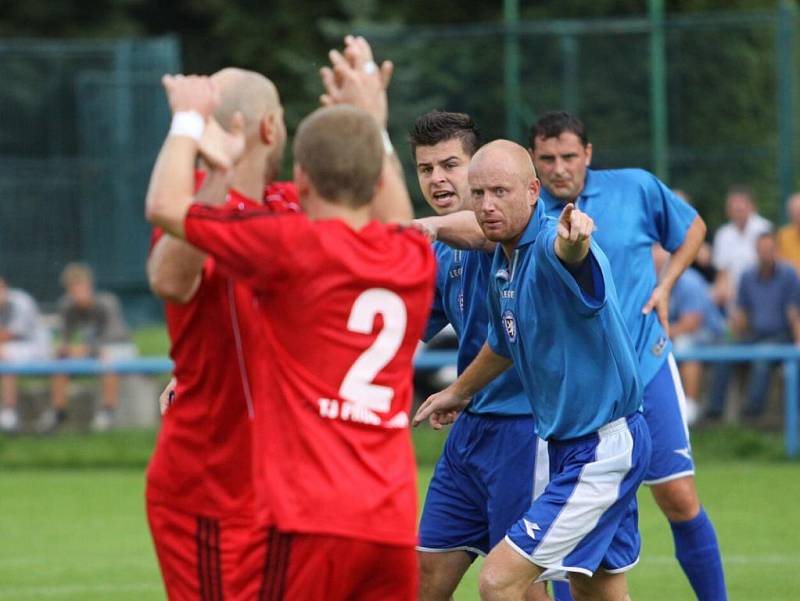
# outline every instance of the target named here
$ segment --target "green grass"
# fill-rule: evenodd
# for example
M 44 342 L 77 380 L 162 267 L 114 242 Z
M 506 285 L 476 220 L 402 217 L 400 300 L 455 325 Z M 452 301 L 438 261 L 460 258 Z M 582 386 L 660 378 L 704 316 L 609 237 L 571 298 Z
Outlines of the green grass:
M 144 516 L 143 487 L 143 467 L 153 444 L 152 432 L 124 432 L 101 436 L 0 439 L 0 601 L 93 601 L 160 600 L 164 598 Z M 702 432 L 695 436 L 695 450 L 699 460 L 698 484 L 703 501 L 716 524 L 725 560 L 731 601 L 797 601 L 800 597 L 800 508 L 800 463 L 766 459 L 781 454 L 780 438 L 736 430 Z M 633 600 L 680 601 L 693 599 L 687 584 L 674 559 L 670 530 L 645 489 L 641 495 L 642 562 L 629 574 Z M 420 496 L 421 500 L 444 436 L 425 430 L 415 434 L 420 466 Z M 477 599 L 477 565 L 467 575 L 455 598 L 460 601 Z M 73 464 L 83 468 L 114 465 L 128 468 L 71 469 Z M 746 451 L 755 457 L 747 460 L 729 458 Z M 728 458 L 723 457 L 727 441 Z
M 142 327 L 137 329 L 132 332 L 132 340 L 137 347 L 141 356 L 167 356 L 169 349 L 169 338 L 165 326 L 160 324 Z

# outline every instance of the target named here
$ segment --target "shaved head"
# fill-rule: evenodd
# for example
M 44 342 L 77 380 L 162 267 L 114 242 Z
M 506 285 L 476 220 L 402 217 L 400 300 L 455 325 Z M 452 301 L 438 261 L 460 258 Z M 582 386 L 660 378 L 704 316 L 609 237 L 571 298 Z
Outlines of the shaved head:
M 500 139 L 487 143 L 476 152 L 471 161 L 470 170 L 480 171 L 488 167 L 495 170 L 502 170 L 519 178 L 526 185 L 536 178 L 536 172 L 529 153 L 523 146 L 508 140 Z
M 228 129 L 233 115 L 237 112 L 241 112 L 244 118 L 245 130 L 249 142 L 253 137 L 258 135 L 259 124 L 264 117 L 281 110 L 281 105 L 277 89 L 269 79 L 262 75 L 252 71 L 236 68 L 226 68 L 210 76 L 217 85 L 220 92 L 220 104 L 214 116 L 223 127 Z
M 509 249 L 513 248 L 527 225 L 539 196 L 539 182 L 530 156 L 527 150 L 518 144 L 507 140 L 496 140 L 485 145 L 477 151 L 470 162 L 469 173 L 469 180 L 474 211 L 484 233 L 488 239 L 502 244 Z

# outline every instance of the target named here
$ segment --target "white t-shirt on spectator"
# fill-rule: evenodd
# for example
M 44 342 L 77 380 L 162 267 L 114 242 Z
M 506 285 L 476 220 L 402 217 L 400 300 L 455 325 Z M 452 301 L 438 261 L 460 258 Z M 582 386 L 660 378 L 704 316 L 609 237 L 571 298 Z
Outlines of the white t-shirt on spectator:
M 746 270 L 757 264 L 756 241 L 761 234 L 771 231 L 773 227 L 771 222 L 759 215 L 754 213 L 749 218 L 743 231 L 739 229 L 732 223 L 727 223 L 720 227 L 714 237 L 712 253 L 712 264 L 719 270 L 723 270 L 729 273 L 733 293 L 735 297 L 741 275 Z

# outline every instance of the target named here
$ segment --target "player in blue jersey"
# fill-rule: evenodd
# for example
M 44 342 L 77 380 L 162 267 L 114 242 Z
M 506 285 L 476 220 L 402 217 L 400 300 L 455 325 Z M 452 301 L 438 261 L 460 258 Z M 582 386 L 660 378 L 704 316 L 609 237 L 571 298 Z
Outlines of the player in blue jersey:
M 429 487 L 419 527 L 420 601 L 445 601 L 451 598 L 463 575 L 477 555 L 485 555 L 501 540 L 509 526 L 522 516 L 537 490 L 534 481 L 537 451 L 543 458 L 539 465 L 538 487 L 546 485 L 548 466 L 545 443 L 536 437 L 534 420 L 520 380 L 512 369 L 476 394 L 449 434 Z M 418 179 L 424 198 L 437 214 L 449 214 L 469 207 L 468 165 L 479 144 L 478 132 L 472 119 L 466 114 L 434 111 L 417 118 L 409 134 Z M 455 330 L 459 343 L 457 368 L 460 373 L 475 357 L 486 340 L 488 321 L 486 295 L 493 253 L 482 250 L 455 250 L 440 242 L 433 242 L 438 265 L 433 309 L 424 340 L 429 340 L 449 323 Z M 542 584 L 537 584 L 528 591 L 527 599 L 549 599 Z
M 650 436 L 641 411 L 641 389 L 634 346 L 620 311 L 607 259 L 590 238 L 594 225 L 590 217 L 568 204 L 557 221 L 545 218 L 539 200 L 539 184 L 530 158 L 523 147 L 500 139 L 481 148 L 470 162 L 469 179 L 475 213 L 486 239 L 500 243 L 494 254 L 489 290 L 490 315 L 488 341 L 473 362 L 450 387 L 430 397 L 419 409 L 414 424 L 429 418 L 435 426 L 448 421 L 453 412 L 465 406 L 469 398 L 513 364 L 523 384 L 536 419 L 540 436 L 549 442 L 550 480 L 544 491 L 489 554 L 481 573 L 481 597 L 488 600 L 520 599 L 532 581 L 567 571 L 575 598 L 622 601 L 628 597 L 624 572 L 637 563 L 640 545 L 637 520 L 636 491 L 645 474 L 650 458 Z
M 684 407 L 684 395 L 668 336 L 668 306 L 671 289 L 678 278 L 692 262 L 704 239 L 705 224 L 692 207 L 679 198 L 653 175 L 640 169 L 590 170 L 592 151 L 583 123 L 567 112 L 551 112 L 542 116 L 531 129 L 530 152 L 542 184 L 541 200 L 548 215 L 556 217 L 567 203 L 573 203 L 592 217 L 597 225 L 595 240 L 608 257 L 621 302 L 621 309 L 636 346 L 644 392 L 644 410 L 653 440 L 653 456 L 645 482 L 650 485 L 655 501 L 670 522 L 678 560 L 700 601 L 720 601 L 726 599 L 722 562 L 714 528 L 699 500 L 694 479 L 694 469 Z M 651 252 L 653 242 L 658 242 L 673 255 L 659 283 L 656 277 Z

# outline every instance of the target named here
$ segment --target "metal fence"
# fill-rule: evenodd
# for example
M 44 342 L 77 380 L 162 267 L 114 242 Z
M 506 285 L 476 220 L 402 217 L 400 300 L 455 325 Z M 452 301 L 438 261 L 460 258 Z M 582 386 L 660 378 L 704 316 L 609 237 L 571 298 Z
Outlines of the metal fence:
M 180 71 L 179 46 L 175 37 L 150 40 L 95 40 L 77 41 L 9 40 L 0 42 L 0 75 L 6 83 L 0 90 L 0 258 L 0 271 L 12 285 L 25 288 L 47 303 L 60 296 L 59 274 L 66 261 L 83 260 L 94 266 L 99 286 L 124 294 L 130 311 L 146 311 L 149 304 L 144 268 L 149 232 L 142 209 L 149 173 L 170 117 L 159 82 L 162 73 Z
M 712 228 L 723 221 L 722 199 L 729 184 L 744 183 L 754 186 L 764 215 L 783 222 L 782 200 L 800 185 L 797 145 L 798 17 L 794 2 L 784 0 L 776 11 L 630 17 L 611 19 L 503 22 L 441 27 L 370 27 L 360 31 L 371 39 L 378 58 L 392 58 L 397 66 L 391 93 L 391 128 L 396 145 L 406 160 L 411 190 L 422 207 L 403 137 L 416 115 L 434 108 L 467 111 L 475 117 L 487 138 L 508 137 L 524 142 L 529 125 L 544 111 L 561 107 L 577 112 L 588 125 L 598 167 L 639 166 L 658 172 L 670 185 L 687 189 Z M 142 216 L 142 201 L 149 173 L 169 119 L 159 80 L 161 73 L 180 70 L 178 41 L 171 37 L 153 40 L 0 40 L 0 120 L 0 270 L 14 286 L 24 287 L 46 303 L 59 297 L 58 273 L 67 261 L 81 259 L 94 265 L 100 285 L 122 294 L 129 316 L 146 314 L 156 306 L 147 292 L 144 267 L 149 229 Z M 319 88 L 315 69 L 309 69 L 309 90 Z

